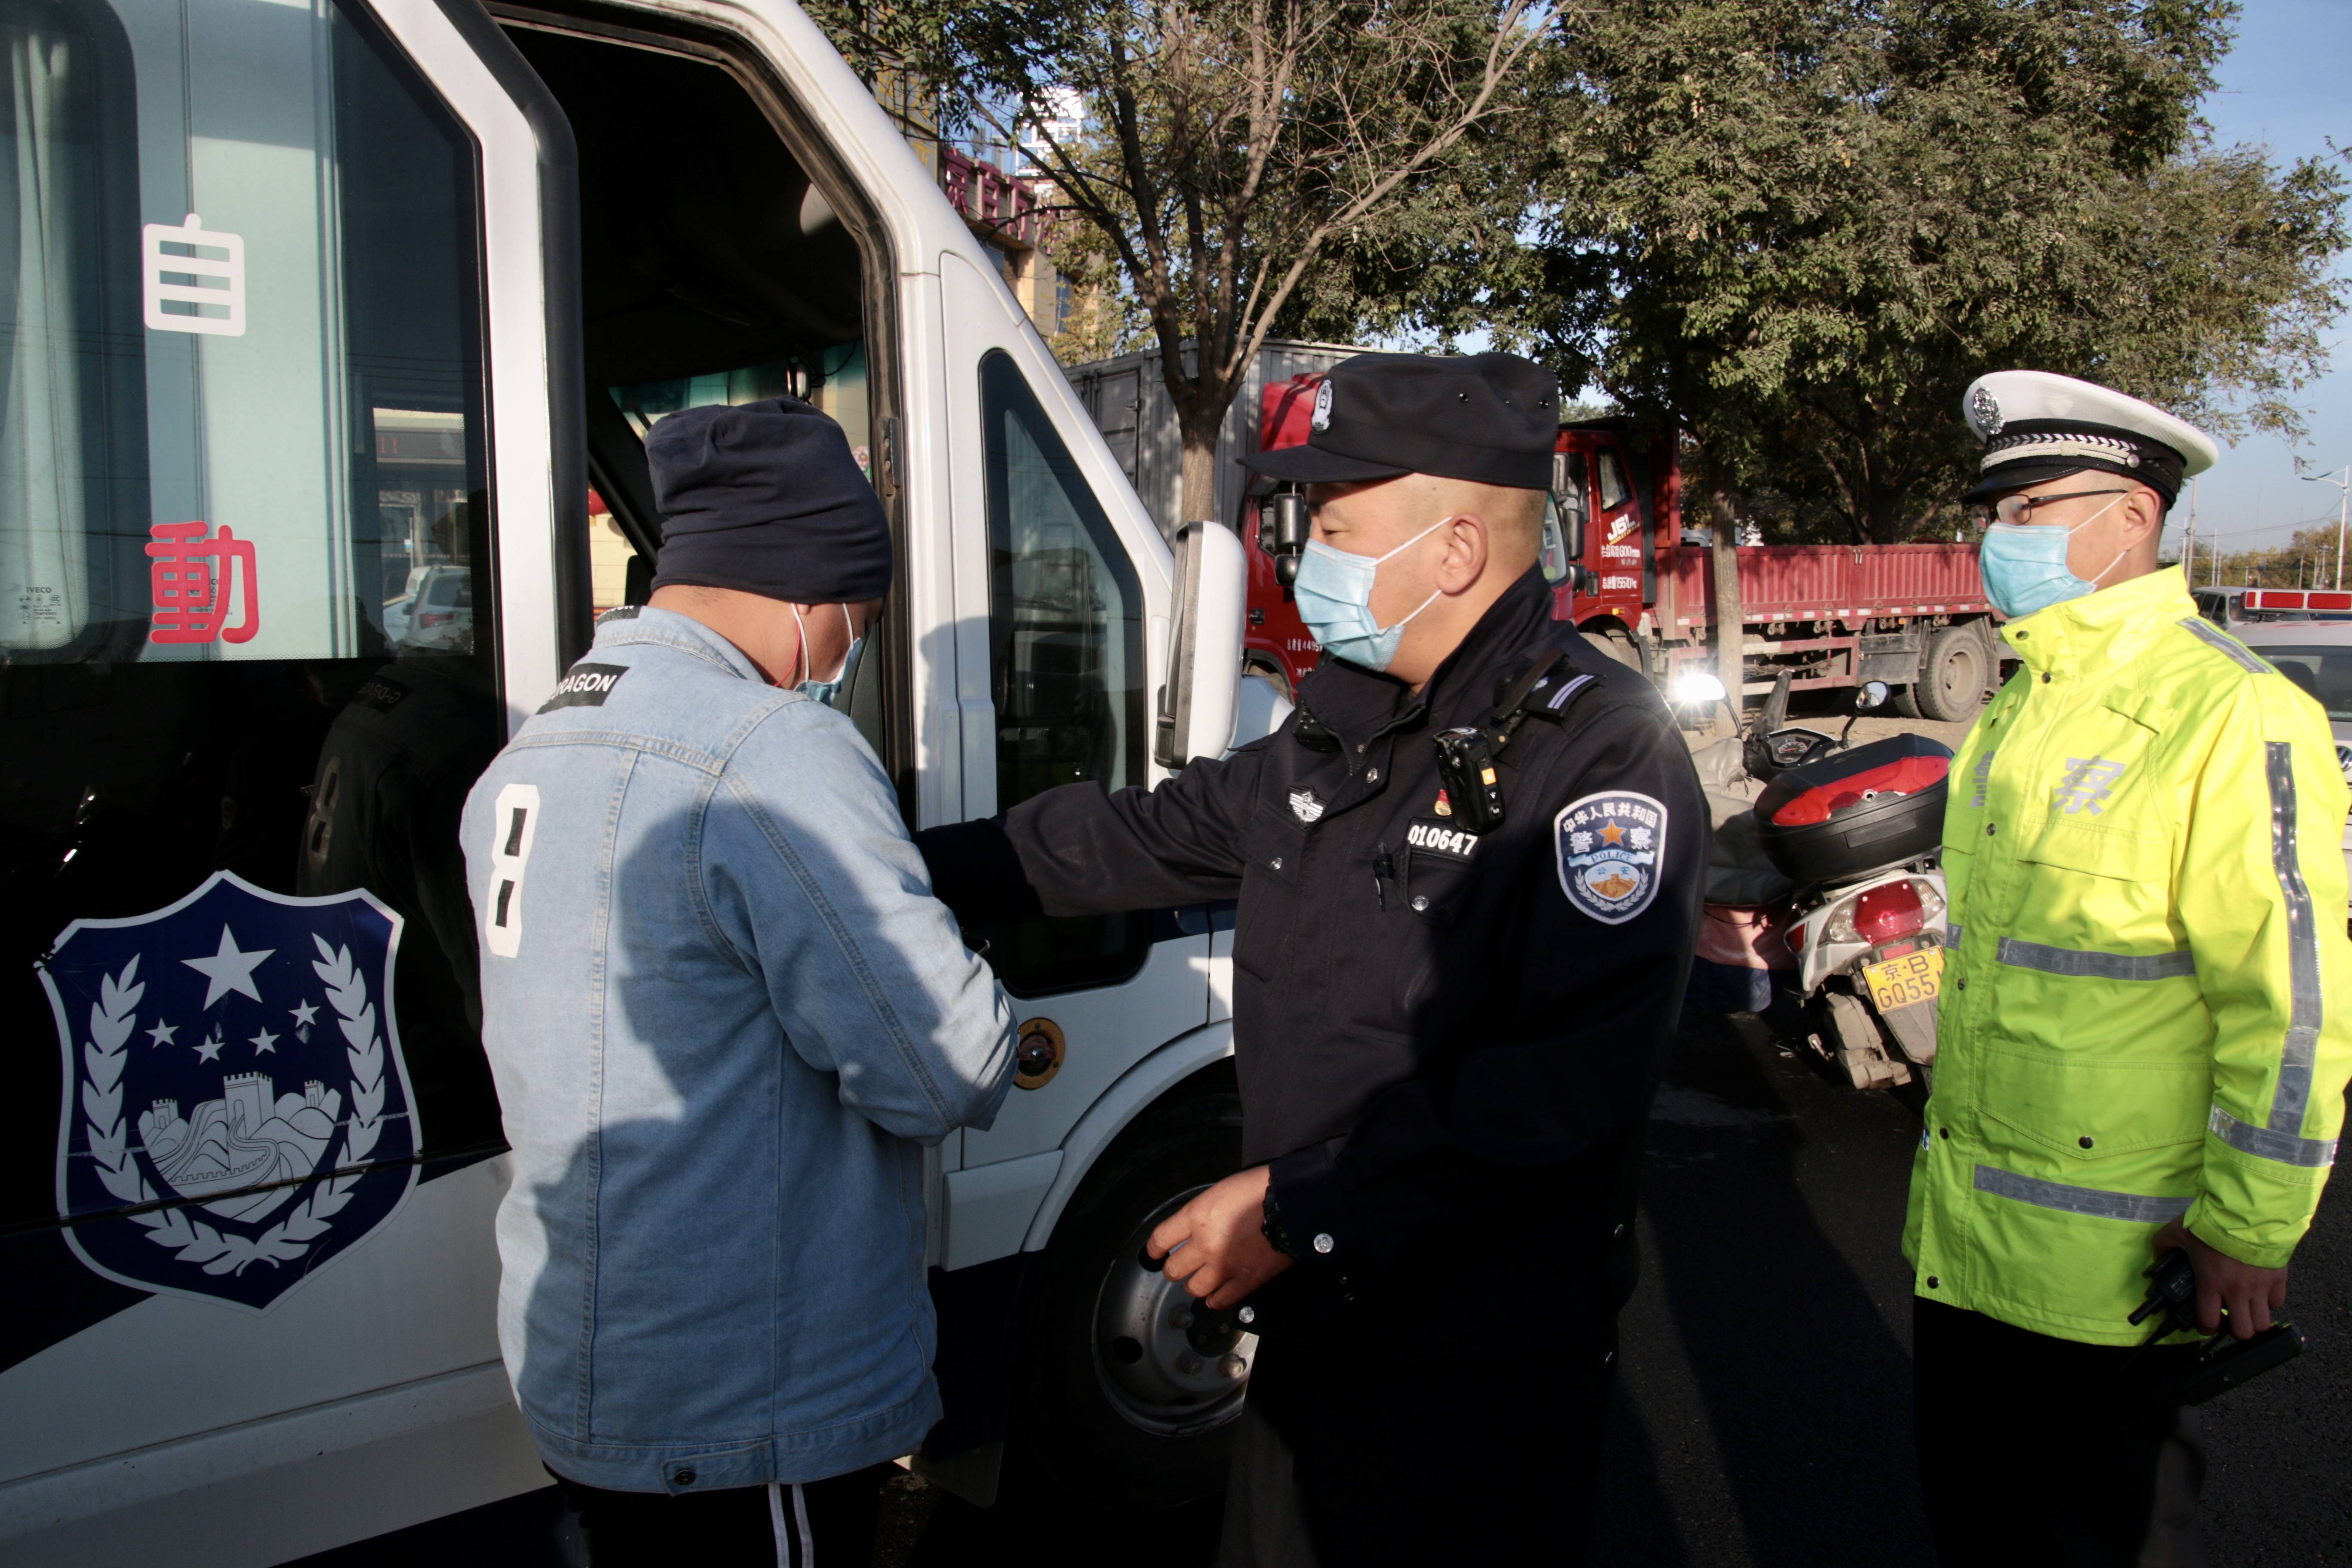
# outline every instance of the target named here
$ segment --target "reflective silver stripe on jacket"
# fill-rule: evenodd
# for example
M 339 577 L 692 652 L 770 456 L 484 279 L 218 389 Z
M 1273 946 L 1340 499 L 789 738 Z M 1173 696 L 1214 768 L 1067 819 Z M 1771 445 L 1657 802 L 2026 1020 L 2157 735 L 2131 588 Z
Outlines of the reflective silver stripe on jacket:
M 2272 805 L 2272 843 L 2273 865 L 2286 912 L 2290 973 L 2291 1012 L 2268 1131 L 2293 1136 L 2301 1132 L 2315 1069 L 2316 1046 L 2324 1014 L 2317 936 L 2311 898 L 2301 875 L 2297 847 L 2296 801 L 2291 744 L 2282 742 L 2266 742 L 2268 784 Z
M 2270 673 L 2272 667 L 2238 642 L 2217 629 L 2200 617 L 2191 617 L 2180 620 L 2178 624 L 2230 658 L 2242 668 L 2258 674 Z
M 1962 938 L 1962 926 L 1957 922 L 1948 922 L 1947 930 L 1946 946 L 1956 948 L 1960 945 Z
M 1977 1190 L 2035 1205 L 2087 1216 L 2141 1223 L 2163 1223 L 2184 1215 L 2193 1201 L 2189 1198 L 2121 1194 L 2031 1178 L 1982 1164 L 1975 1165 L 1974 1185 Z
M 1997 956 L 2003 964 L 2056 974 L 2129 981 L 2150 981 L 2195 974 L 2194 956 L 2187 950 L 2141 956 L 2069 949 L 2003 938 L 1998 942 Z
M 2337 1147 L 2337 1141 L 2313 1139 L 2242 1123 L 2217 1105 L 2212 1108 L 2208 1128 L 2230 1145 L 2247 1153 L 2289 1164 L 2315 1168 L 2332 1166 Z

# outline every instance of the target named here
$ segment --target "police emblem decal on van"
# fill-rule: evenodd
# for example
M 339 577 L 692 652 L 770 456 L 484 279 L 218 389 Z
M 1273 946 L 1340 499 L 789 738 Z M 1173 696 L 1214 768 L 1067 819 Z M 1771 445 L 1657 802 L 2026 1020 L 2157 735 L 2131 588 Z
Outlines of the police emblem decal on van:
M 56 1194 L 68 1247 L 94 1272 L 133 1289 L 219 1300 L 260 1311 L 390 1219 L 415 1183 L 419 1133 L 392 1005 L 391 982 L 402 920 L 363 889 L 324 898 L 292 898 L 262 890 L 223 870 L 173 906 L 139 917 L 74 921 L 38 966 L 66 1059 Z
M 1637 792 L 1608 792 L 1585 796 L 1567 806 L 1555 817 L 1556 851 L 1561 887 L 1573 906 L 1595 920 L 1619 925 L 1638 916 L 1653 901 L 1658 884 L 1657 868 L 1667 840 L 1668 813 L 1659 801 Z
M 552 695 L 537 710 L 541 715 L 570 706 L 602 706 L 629 667 L 584 663 L 573 665 L 558 684 Z

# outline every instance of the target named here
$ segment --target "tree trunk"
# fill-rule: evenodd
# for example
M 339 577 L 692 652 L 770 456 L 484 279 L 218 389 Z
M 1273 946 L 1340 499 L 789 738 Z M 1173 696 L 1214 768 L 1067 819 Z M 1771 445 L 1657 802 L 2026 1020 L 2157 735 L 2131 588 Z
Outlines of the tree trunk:
M 1181 483 L 1179 521 L 1214 520 L 1230 524 L 1231 520 L 1217 517 L 1215 496 L 1217 446 L 1226 407 L 1220 405 L 1213 415 L 1196 415 L 1192 417 L 1179 416 L 1181 446 Z
M 1732 500 L 1717 481 L 1710 484 L 1713 543 L 1711 552 L 1716 606 L 1715 634 L 1717 669 L 1736 727 L 1744 710 L 1744 626 L 1736 553 L 1737 522 Z

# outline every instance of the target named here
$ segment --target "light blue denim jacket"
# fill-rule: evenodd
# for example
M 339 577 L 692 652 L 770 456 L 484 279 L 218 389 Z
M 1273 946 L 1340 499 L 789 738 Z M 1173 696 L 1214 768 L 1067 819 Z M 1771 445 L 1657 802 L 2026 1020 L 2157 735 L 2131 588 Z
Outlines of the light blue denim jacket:
M 591 650 L 475 785 L 461 830 L 482 942 L 483 1029 L 513 1156 L 513 1184 L 498 1215 L 500 1348 L 519 1402 L 549 1466 L 572 1479 L 616 1489 L 683 1491 L 822 1479 L 910 1451 L 938 1417 L 934 1319 L 925 1283 L 921 1150 L 960 1125 L 988 1126 L 1010 1087 L 1013 1019 L 1000 989 L 935 898 L 879 763 L 845 715 L 765 683 L 741 652 L 691 618 L 651 608 L 606 616 Z

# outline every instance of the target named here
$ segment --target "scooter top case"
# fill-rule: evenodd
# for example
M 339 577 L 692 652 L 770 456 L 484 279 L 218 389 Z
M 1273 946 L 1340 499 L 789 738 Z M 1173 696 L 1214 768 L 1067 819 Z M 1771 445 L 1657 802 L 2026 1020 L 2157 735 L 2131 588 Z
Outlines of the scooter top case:
M 1902 734 L 1830 754 L 1775 776 L 1756 801 L 1754 811 L 1759 845 L 1778 868 L 1801 884 L 1832 882 L 1927 854 L 1939 844 L 1953 752 L 1925 735 Z

